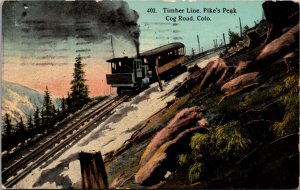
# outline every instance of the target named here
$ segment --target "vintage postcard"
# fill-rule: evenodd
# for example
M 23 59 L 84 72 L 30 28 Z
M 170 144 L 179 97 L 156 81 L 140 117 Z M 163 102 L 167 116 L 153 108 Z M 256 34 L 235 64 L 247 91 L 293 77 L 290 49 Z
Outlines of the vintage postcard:
M 299 186 L 299 1 L 258 1 L 154 0 L 128 0 L 120 1 L 102 0 L 48 1 L 44 0 L 26 1 L 9 1 L 1 1 L 2 56 L 1 107 L 1 188 L 26 189 L 142 189 L 146 188 L 163 189 L 193 189 L 256 188 L 260 189 L 295 188 Z

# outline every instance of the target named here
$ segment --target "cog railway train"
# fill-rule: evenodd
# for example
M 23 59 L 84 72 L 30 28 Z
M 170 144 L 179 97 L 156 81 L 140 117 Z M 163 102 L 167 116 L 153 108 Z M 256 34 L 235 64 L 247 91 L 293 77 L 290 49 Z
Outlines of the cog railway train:
M 169 78 L 172 75 L 179 72 L 186 71 L 187 67 L 182 64 L 185 62 L 185 47 L 183 43 L 175 42 L 144 52 L 132 58 L 125 57 L 119 58 L 114 58 L 106 61 L 111 65 L 111 74 L 106 75 L 107 84 L 117 88 L 117 94 L 130 93 L 135 92 L 143 89 L 148 87 L 151 83 L 155 82 L 159 82 L 162 91 L 162 88 L 160 80 Z

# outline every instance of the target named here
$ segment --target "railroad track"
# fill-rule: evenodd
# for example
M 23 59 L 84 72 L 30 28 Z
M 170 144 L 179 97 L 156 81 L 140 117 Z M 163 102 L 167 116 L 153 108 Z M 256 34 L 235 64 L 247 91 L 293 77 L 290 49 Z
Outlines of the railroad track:
M 108 101 L 93 111 L 85 115 L 85 117 L 80 120 L 67 128 L 65 128 L 58 132 L 41 144 L 36 147 L 30 152 L 22 157 L 22 158 L 3 170 L 2 173 L 2 181 L 7 188 L 11 187 L 42 163 L 49 158 L 53 157 L 56 154 L 62 149 L 77 139 L 78 140 L 79 136 L 83 137 L 83 132 L 93 125 L 94 123 L 102 118 L 109 113 L 115 108 L 130 97 L 127 95 L 121 95 L 123 96 L 118 96 Z
M 98 107 L 115 97 L 115 96 L 110 97 L 112 98 L 107 98 L 103 100 L 95 100 L 87 104 L 82 108 L 74 113 L 70 114 L 65 118 L 61 121 L 55 124 L 51 130 L 46 133 L 42 131 L 39 138 L 38 136 L 37 139 L 33 141 L 28 143 L 28 145 L 24 146 L 12 153 L 7 155 L 1 155 L 2 157 L 2 168 L 5 168 L 12 164 L 14 161 L 20 159 L 20 155 L 22 157 L 30 148 L 36 146 L 47 138 L 47 136 L 52 136 L 57 132 L 57 128 L 63 129 L 61 128 L 67 127 L 67 124 L 72 124 L 78 121 L 75 120 L 81 119 L 85 116 L 81 114 L 84 112 L 88 112 L 87 113 L 95 111 Z
M 222 50 L 226 48 L 227 47 L 224 46 L 220 47 L 214 48 L 204 52 L 200 53 L 196 55 L 192 58 L 186 61 L 182 64 L 186 66 L 200 59 L 210 55 L 214 53 Z

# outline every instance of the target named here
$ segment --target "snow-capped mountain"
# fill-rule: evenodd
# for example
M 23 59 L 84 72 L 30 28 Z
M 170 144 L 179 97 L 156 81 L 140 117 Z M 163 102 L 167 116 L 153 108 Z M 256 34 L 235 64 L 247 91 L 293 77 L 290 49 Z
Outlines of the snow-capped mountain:
M 2 118 L 7 113 L 11 116 L 13 124 L 19 121 L 21 116 L 22 117 L 24 122 L 26 122 L 29 115 L 33 115 L 34 112 L 36 108 L 37 107 L 41 108 L 41 107 L 43 103 L 43 93 L 37 91 L 16 83 L 2 81 L 2 93 L 1 91 L 2 99 Z M 57 106 L 59 101 L 56 99 L 52 98 L 53 102 L 57 108 Z

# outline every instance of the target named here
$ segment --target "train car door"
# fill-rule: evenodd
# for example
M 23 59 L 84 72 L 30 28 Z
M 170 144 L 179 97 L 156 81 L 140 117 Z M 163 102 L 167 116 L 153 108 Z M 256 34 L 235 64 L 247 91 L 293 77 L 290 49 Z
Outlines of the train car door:
M 136 69 L 136 77 L 138 78 L 142 78 L 143 77 L 142 70 L 142 64 L 141 60 L 134 60 L 134 65 Z

